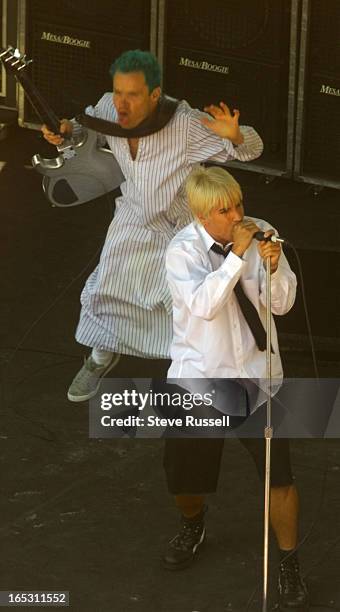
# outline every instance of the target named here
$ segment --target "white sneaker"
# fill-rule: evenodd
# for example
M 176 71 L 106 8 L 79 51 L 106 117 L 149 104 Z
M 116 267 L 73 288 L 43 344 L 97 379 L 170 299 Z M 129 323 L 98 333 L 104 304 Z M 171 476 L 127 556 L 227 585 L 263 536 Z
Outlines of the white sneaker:
M 86 359 L 84 359 L 84 364 L 73 380 L 69 388 L 67 395 L 68 399 L 73 402 L 80 402 L 85 401 L 95 396 L 99 389 L 103 377 L 118 364 L 120 357 L 120 353 L 113 353 L 111 361 L 108 365 L 98 365 L 93 359 L 91 355 Z

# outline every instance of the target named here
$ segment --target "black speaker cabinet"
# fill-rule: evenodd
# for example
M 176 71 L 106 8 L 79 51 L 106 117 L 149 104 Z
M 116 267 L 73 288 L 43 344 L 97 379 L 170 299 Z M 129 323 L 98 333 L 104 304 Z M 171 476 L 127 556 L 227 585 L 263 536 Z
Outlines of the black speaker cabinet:
M 5 48 L 7 47 L 6 24 L 6 16 L 7 0 L 0 0 L 0 47 Z M 0 69 L 0 100 L 3 101 L 6 95 L 6 79 L 5 72 L 2 66 Z
M 31 73 L 34 84 L 59 117 L 71 117 L 84 109 L 87 105 L 95 103 L 104 92 L 112 89 L 112 80 L 109 74 L 109 68 L 114 59 L 125 50 L 139 48 L 145 50 L 155 50 L 155 0 L 101 0 L 97 2 L 89 0 L 25 0 L 20 0 L 20 47 L 33 61 Z M 38 121 L 33 109 L 20 90 L 19 105 L 19 119 L 21 125 L 35 127 Z
M 0 48 L 6 48 L 10 45 L 15 47 L 17 38 L 17 2 L 9 0 L 0 0 Z M 7 76 L 1 64 L 0 69 L 0 124 L 3 120 L 5 121 L 6 110 L 16 109 L 16 85 L 15 80 L 7 77 Z
M 295 170 L 295 174 L 298 179 L 316 184 L 333 186 L 340 188 L 340 33 L 340 0 L 304 0 L 303 6 L 299 80 L 299 100 L 297 116 L 297 132 Z
M 293 162 L 292 155 L 294 115 L 295 84 L 296 40 L 299 1 L 293 0 L 186 0 L 161 0 L 160 21 L 160 49 L 164 70 L 164 90 L 170 95 L 187 100 L 193 106 L 201 109 L 209 103 L 218 103 L 222 100 L 232 108 L 241 109 L 241 123 L 254 126 L 264 140 L 265 150 L 257 168 L 274 173 L 291 175 Z

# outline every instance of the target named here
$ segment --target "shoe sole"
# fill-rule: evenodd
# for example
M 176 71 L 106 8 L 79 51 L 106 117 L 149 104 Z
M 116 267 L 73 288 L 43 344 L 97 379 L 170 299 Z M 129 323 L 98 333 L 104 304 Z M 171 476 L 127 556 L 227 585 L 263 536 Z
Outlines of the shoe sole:
M 306 601 L 301 605 L 299 606 L 291 606 L 283 604 L 278 601 L 276 610 L 279 612 L 310 612 L 310 608 L 311 604 L 310 602 L 310 598 L 307 591 Z M 306 590 L 306 585 L 304 581 L 303 582 L 305 588 Z
M 177 564 L 173 564 L 167 563 L 165 559 L 162 559 L 162 564 L 164 568 L 170 571 L 175 571 L 184 569 L 188 567 L 193 563 L 199 552 L 199 547 L 203 545 L 206 541 L 206 531 L 204 528 L 200 541 L 195 545 L 192 556 L 191 558 L 181 563 Z
M 278 604 L 277 611 L 280 612 L 310 612 L 310 606 L 309 601 L 301 606 L 296 606 L 294 607 L 290 606 L 286 606 Z
M 68 391 L 67 396 L 68 400 L 74 403 L 87 401 L 96 395 L 100 387 L 102 381 L 105 376 L 119 363 L 121 356 L 120 354 L 117 354 L 113 361 L 99 378 L 98 383 L 95 389 L 90 393 L 86 395 L 80 396 L 71 395 Z

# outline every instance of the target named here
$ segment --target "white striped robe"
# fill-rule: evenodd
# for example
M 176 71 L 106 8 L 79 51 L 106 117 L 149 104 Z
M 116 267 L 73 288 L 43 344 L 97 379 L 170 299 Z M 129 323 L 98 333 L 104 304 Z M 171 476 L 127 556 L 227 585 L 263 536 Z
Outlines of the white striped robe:
M 253 128 L 243 126 L 244 143 L 235 148 L 229 140 L 221 139 L 200 123 L 201 112 L 193 109 L 183 100 L 168 124 L 155 134 L 139 139 L 138 152 L 134 161 L 131 156 L 127 139 L 107 136 L 107 142 L 120 165 L 126 180 L 121 186 L 122 196 L 117 199 L 115 215 L 109 227 L 99 264 L 87 280 L 81 296 L 82 309 L 76 335 L 77 342 L 85 345 L 126 354 L 151 358 L 168 358 L 172 334 L 172 304 L 165 273 L 165 251 L 170 241 L 179 230 L 192 221 L 182 186 L 193 165 L 208 160 L 223 162 L 232 159 L 247 161 L 258 157 L 262 151 L 262 141 Z M 86 112 L 100 118 L 116 122 L 117 116 L 111 93 L 105 93 L 95 108 L 89 107 Z

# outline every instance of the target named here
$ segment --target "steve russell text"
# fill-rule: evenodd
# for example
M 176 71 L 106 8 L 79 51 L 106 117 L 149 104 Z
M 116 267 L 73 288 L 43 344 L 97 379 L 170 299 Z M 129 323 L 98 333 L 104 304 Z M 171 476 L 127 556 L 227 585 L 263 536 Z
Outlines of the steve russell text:
M 124 417 L 112 417 L 108 415 L 101 416 L 101 425 L 105 427 L 184 427 L 229 427 L 229 415 L 222 415 L 217 418 L 202 418 L 186 414 L 183 418 L 167 418 L 150 415 L 145 418 L 143 417 L 131 415 Z

